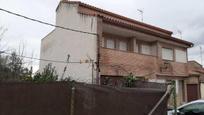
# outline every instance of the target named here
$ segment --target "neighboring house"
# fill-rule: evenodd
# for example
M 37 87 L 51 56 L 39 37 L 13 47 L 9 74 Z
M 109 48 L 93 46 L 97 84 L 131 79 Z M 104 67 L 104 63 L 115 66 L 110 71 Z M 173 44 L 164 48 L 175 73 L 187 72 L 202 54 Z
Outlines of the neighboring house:
M 202 77 L 200 80 L 200 87 L 201 95 L 201 99 L 204 99 L 204 74 L 203 72 Z
M 196 80 L 196 81 L 191 81 L 191 84 L 188 84 L 187 88 L 188 87 L 199 87 L 197 91 L 197 94 L 195 90 L 194 92 L 188 91 L 192 93 L 190 94 L 189 97 L 190 98 L 194 100 L 197 98 L 195 97 L 202 97 L 200 98 L 204 99 L 204 67 L 203 69 L 202 65 L 195 61 L 189 61 L 188 63 L 188 67 L 189 73 L 190 75 L 198 78 L 199 80 L 197 81 L 197 79 L 193 79 Z M 197 84 L 198 83 L 200 84 Z
M 56 27 L 52 32 L 42 39 L 41 48 L 41 59 L 62 60 L 66 61 L 67 54 L 70 54 L 70 62 L 74 62 L 91 58 L 95 63 L 93 70 L 91 63 L 69 63 L 66 70 L 65 76 L 71 76 L 74 80 L 90 82 L 94 81 L 97 83 L 103 83 L 107 78 L 110 79 L 112 84 L 117 84 L 119 79 L 131 73 L 137 76 L 153 82 L 166 82 L 172 80 L 176 80 L 177 89 L 176 91 L 178 95 L 179 104 L 189 101 L 188 95 L 199 90 L 199 77 L 189 74 L 188 69 L 188 64 L 187 49 L 193 46 L 193 43 L 172 37 L 172 32 L 147 24 L 116 14 L 104 10 L 84 3 L 73 1 L 61 1 L 56 10 L 56 25 L 74 29 L 91 33 L 96 33 L 97 35 L 64 30 Z M 59 75 L 62 75 L 66 63 L 58 63 L 52 62 L 57 71 Z M 40 64 L 40 70 L 42 70 L 45 65 L 51 62 L 41 61 Z M 196 84 L 196 86 L 189 86 L 189 84 Z

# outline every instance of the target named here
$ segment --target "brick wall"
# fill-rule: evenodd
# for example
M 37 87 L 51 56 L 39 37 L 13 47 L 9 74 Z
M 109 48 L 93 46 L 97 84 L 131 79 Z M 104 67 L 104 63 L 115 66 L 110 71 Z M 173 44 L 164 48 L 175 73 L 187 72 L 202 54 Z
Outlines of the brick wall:
M 181 76 L 187 76 L 188 74 L 187 68 L 187 64 L 185 63 L 173 62 L 171 63 L 173 70 L 173 75 L 179 76 L 183 75 Z
M 143 55 L 135 53 L 120 51 L 110 49 L 102 48 L 101 49 L 101 58 L 100 63 L 101 71 L 101 75 L 111 75 L 122 76 L 130 74 L 128 73 L 132 73 L 135 75 L 142 76 L 146 76 L 147 74 L 151 74 L 157 72 L 158 70 L 157 62 L 157 58 L 153 56 Z
M 130 74 L 128 73 L 132 73 L 135 75 L 139 76 L 154 77 L 155 74 L 162 74 L 160 71 L 160 67 L 162 63 L 162 60 L 154 56 L 145 55 L 129 52 L 127 52 L 115 50 L 105 48 L 101 48 L 101 58 L 100 63 L 101 75 L 123 76 Z M 172 76 L 187 76 L 188 74 L 187 69 L 187 64 L 184 63 L 170 62 L 172 69 L 168 74 Z

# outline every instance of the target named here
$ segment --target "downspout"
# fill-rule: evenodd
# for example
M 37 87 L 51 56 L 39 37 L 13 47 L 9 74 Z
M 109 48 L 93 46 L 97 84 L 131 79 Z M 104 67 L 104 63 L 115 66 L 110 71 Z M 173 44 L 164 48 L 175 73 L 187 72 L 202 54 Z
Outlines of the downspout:
M 98 16 L 97 17 L 97 59 L 96 64 L 97 68 L 96 83 L 99 84 L 100 84 L 100 60 L 101 56 L 100 49 L 101 45 L 102 31 L 102 25 L 103 21 L 102 23 L 102 18 Z
M 96 80 L 96 84 L 100 84 L 100 65 L 99 67 L 100 61 L 100 38 L 98 32 L 97 34 L 97 59 L 96 63 L 97 71 Z M 98 27 L 98 24 L 97 25 Z

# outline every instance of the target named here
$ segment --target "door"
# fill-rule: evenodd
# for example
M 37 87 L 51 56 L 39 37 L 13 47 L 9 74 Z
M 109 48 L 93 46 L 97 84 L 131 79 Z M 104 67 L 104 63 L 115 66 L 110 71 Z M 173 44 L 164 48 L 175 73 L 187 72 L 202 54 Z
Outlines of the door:
M 188 102 L 195 100 L 197 100 L 199 96 L 198 89 L 198 84 L 187 84 L 187 98 Z

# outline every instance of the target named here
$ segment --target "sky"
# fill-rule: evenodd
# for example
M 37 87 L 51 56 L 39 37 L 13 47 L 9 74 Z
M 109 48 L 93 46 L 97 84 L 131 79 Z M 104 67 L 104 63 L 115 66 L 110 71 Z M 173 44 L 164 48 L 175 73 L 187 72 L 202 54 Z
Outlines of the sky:
M 169 30 L 173 32 L 175 37 L 192 42 L 196 45 L 188 51 L 189 60 L 195 60 L 201 63 L 200 47 L 204 50 L 204 13 L 203 15 L 204 7 L 204 0 L 141 0 L 81 0 L 81 1 L 112 12 L 117 13 L 124 16 L 141 21 L 141 16 L 137 9 L 140 9 L 144 11 L 144 22 L 149 24 L 163 28 Z M 47 26 L 18 17 L 0 11 L 0 26 L 4 27 L 7 31 L 4 35 L 0 45 L 10 50 L 15 49 L 18 51 L 19 47 L 21 50 L 24 45 L 25 48 L 24 55 L 39 58 L 40 52 L 40 47 L 41 39 L 54 29 L 53 27 Z M 17 13 L 33 18 L 44 21 L 50 23 L 55 24 L 55 11 L 58 4 L 60 0 L 0 0 L 0 8 L 1 8 Z M 39 62 L 35 60 L 31 60 L 34 67 L 35 72 L 38 68 L 38 64 Z M 182 30 L 182 35 L 177 32 Z

